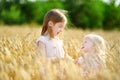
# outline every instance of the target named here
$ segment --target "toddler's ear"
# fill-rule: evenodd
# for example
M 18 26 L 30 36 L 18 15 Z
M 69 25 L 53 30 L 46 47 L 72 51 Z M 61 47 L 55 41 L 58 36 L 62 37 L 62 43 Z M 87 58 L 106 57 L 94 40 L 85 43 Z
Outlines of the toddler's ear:
M 55 24 L 51 21 L 49 21 L 48 24 L 49 26 L 53 26 Z

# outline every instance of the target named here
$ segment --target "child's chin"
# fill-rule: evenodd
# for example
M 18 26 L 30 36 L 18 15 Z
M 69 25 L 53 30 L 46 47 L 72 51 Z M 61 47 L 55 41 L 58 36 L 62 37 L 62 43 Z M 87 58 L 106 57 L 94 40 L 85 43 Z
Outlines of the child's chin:
M 58 36 L 58 34 L 53 35 L 56 36 Z

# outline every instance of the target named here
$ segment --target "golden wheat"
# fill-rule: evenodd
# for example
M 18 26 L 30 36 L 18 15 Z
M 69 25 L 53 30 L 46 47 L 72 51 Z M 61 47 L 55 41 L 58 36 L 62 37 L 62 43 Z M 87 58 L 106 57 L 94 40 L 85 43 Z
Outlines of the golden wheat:
M 79 66 L 75 65 L 73 62 L 66 60 L 62 60 L 58 62 L 53 62 L 42 60 L 36 55 L 37 48 L 36 47 L 36 40 L 37 38 L 40 34 L 41 29 L 40 28 L 18 27 L 12 26 L 14 27 L 0 27 L 0 80 L 85 80 L 85 77 L 82 76 Z M 69 54 L 72 58 L 76 59 L 77 58 L 81 55 L 80 48 L 82 41 L 83 36 L 87 34 L 88 33 L 94 32 L 103 36 L 107 42 L 108 46 L 107 62 L 107 69 L 104 69 L 99 72 L 95 77 L 94 75 L 94 80 L 120 80 L 120 69 L 119 71 L 120 65 L 120 37 L 119 39 L 120 32 L 116 31 L 109 31 L 97 30 L 89 31 L 91 30 L 72 29 L 68 29 L 64 31 L 64 36 L 62 37 L 64 41 L 64 47 L 66 54 Z M 93 78 L 91 74 L 91 78 Z

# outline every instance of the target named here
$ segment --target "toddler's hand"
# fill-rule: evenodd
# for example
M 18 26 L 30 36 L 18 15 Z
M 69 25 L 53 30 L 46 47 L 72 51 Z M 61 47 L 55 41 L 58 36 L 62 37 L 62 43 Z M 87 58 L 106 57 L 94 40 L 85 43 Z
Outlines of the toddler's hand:
M 76 60 L 72 61 L 76 64 L 78 63 L 78 59 L 74 59 Z

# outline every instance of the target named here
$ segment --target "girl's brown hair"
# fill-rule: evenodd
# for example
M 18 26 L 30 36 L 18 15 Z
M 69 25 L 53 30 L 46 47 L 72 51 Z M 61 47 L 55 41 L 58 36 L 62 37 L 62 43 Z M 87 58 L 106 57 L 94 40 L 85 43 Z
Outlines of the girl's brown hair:
M 53 32 L 51 28 L 52 27 L 48 25 L 48 22 L 51 21 L 55 24 L 55 23 L 60 22 L 65 22 L 66 24 L 67 20 L 64 14 L 63 10 L 57 9 L 53 9 L 49 11 L 48 11 L 44 17 L 43 25 L 41 35 L 45 35 L 45 33 L 47 30 L 50 35 L 50 37 L 54 38 L 52 37 L 54 37 Z

